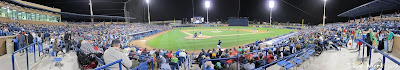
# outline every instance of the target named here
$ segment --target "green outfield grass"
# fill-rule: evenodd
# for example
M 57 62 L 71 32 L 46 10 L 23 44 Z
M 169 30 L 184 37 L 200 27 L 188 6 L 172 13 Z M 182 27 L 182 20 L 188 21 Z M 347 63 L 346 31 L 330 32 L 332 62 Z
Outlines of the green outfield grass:
M 217 30 L 221 32 L 212 32 L 214 31 L 218 31 L 216 30 L 206 30 L 194 31 L 189 31 L 189 33 L 193 34 L 197 33 L 199 36 L 199 32 L 201 31 L 203 36 L 204 35 L 212 36 L 221 35 L 230 35 L 240 33 L 252 33 L 247 31 L 242 31 L 228 30 L 224 30 L 218 29 L 220 30 Z
M 153 39 L 148 41 L 147 44 L 148 45 L 152 47 L 157 48 L 168 50 L 172 50 L 183 49 L 191 51 L 191 50 L 195 50 L 208 49 L 217 48 L 217 44 L 218 40 L 222 40 L 223 41 L 221 45 L 222 48 L 224 48 L 236 46 L 244 44 L 247 44 L 251 42 L 255 42 L 257 40 L 263 40 L 266 38 L 272 37 L 289 33 L 295 30 L 285 29 L 268 28 L 250 27 L 245 27 L 246 29 L 251 30 L 258 29 L 259 31 L 263 30 L 266 31 L 268 30 L 273 32 L 271 33 L 260 33 L 256 34 L 240 35 L 232 35 L 233 34 L 237 34 L 252 33 L 247 31 L 242 31 L 226 30 L 229 29 L 244 29 L 244 27 L 218 27 L 222 32 L 213 34 L 211 31 L 216 31 L 214 30 L 201 30 L 203 33 L 203 35 L 215 36 L 216 35 L 231 35 L 233 36 L 224 36 L 214 37 L 206 39 L 185 39 L 186 36 L 189 36 L 179 30 L 193 30 L 193 28 L 198 29 L 215 29 L 215 27 L 187 27 L 185 28 L 177 28 L 176 31 L 172 30 Z M 189 31 L 189 33 L 194 34 L 193 32 L 199 32 L 197 31 Z

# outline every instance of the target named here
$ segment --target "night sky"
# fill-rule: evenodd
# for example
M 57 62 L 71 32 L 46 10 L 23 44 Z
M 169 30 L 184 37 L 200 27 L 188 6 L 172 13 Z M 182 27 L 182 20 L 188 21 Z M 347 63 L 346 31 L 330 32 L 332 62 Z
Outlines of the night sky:
M 268 7 L 268 0 L 240 0 L 240 15 L 238 15 L 239 4 L 239 0 L 211 0 L 211 7 L 209 11 L 209 17 L 210 21 L 222 20 L 226 21 L 228 17 L 249 17 L 249 21 L 260 21 L 269 22 L 269 17 L 270 10 Z M 323 0 L 275 0 L 275 7 L 273 10 L 272 20 L 279 22 L 289 22 L 300 23 L 301 19 L 305 19 L 305 23 L 317 24 L 322 23 L 323 9 Z M 190 18 L 193 16 L 192 5 L 192 0 L 150 0 L 150 7 L 151 19 L 155 21 L 166 20 L 173 20 L 173 18 L 179 19 L 186 18 Z M 346 21 L 350 18 L 346 17 L 338 17 L 337 15 L 341 13 L 366 3 L 374 0 L 327 0 L 327 7 L 326 11 L 327 15 L 327 23 L 336 22 Z M 60 8 L 64 12 L 69 12 L 83 14 L 90 14 L 88 0 L 23 0 L 26 1 L 41 4 L 46 6 Z M 95 16 L 96 15 L 123 16 L 123 9 L 125 0 L 93 0 L 94 12 Z M 194 10 L 195 8 L 194 16 L 201 16 L 206 17 L 206 10 L 204 7 L 204 0 L 194 0 Z M 68 20 L 79 20 L 79 19 L 67 17 L 63 17 L 63 19 Z

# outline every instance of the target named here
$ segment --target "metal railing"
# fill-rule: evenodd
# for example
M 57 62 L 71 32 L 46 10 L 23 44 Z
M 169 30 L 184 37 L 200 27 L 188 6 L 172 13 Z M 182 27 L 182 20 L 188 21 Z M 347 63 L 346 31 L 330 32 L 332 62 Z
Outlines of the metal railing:
M 184 65 L 188 65 L 186 66 L 185 66 L 184 70 L 189 69 L 190 70 L 191 66 L 191 65 L 193 62 L 193 57 L 194 53 L 193 53 L 189 56 L 187 56 L 187 58 L 184 64 Z M 185 64 L 186 63 L 188 64 Z
M 152 61 L 152 59 L 150 59 L 146 60 L 146 61 L 141 63 L 136 67 L 133 69 L 130 70 L 138 70 L 138 68 L 144 65 L 147 65 L 148 62 Z M 154 66 L 151 67 L 153 67 L 152 70 L 154 70 Z M 153 65 L 153 64 L 152 63 L 152 65 Z
M 369 60 L 368 64 L 371 65 L 371 61 L 372 53 L 371 54 L 372 50 L 372 49 L 379 52 L 379 53 L 383 55 L 383 59 L 382 63 L 383 65 L 382 70 L 384 70 L 385 63 L 385 59 L 387 58 L 395 63 L 400 66 L 400 62 L 387 54 L 383 52 L 371 45 L 364 41 L 360 39 L 357 39 L 358 41 L 364 43 L 362 44 L 368 45 L 366 46 L 371 48 L 370 49 L 371 52 L 369 52 L 370 56 L 369 55 Z M 364 49 L 365 47 L 364 46 L 362 50 L 363 50 L 362 60 L 362 63 L 364 63 Z M 356 45 L 359 47 L 361 47 L 361 45 Z
M 136 67 L 134 68 L 137 68 L 143 66 L 142 64 L 150 62 L 148 61 L 153 59 L 153 57 L 141 55 L 133 53 L 130 54 L 139 56 L 138 61 L 139 59 L 139 58 L 143 57 L 145 58 L 149 58 L 147 61 L 140 63 L 141 64 Z M 154 70 L 154 65 L 153 61 L 151 62 L 152 68 L 151 70 Z M 134 70 L 138 70 L 136 69 L 131 69 Z
M 119 69 L 122 70 L 122 62 L 121 64 L 122 60 L 121 58 L 120 60 L 118 60 L 113 62 L 100 67 L 95 68 L 94 70 L 100 70 L 108 67 L 117 63 L 119 63 Z
M 111 63 L 104 65 L 100 67 L 95 68 L 95 70 L 99 70 L 103 69 L 112 70 L 108 68 L 108 67 L 117 63 L 121 64 L 120 65 L 120 70 L 121 70 L 121 65 L 122 59 L 115 61 Z M 149 58 L 147 61 L 139 63 L 141 64 L 139 65 L 136 67 L 135 68 L 137 69 L 131 69 L 133 70 L 137 70 L 138 67 L 142 66 L 146 63 L 150 62 L 153 58 L 153 57 L 141 55 L 137 54 L 131 53 L 132 55 L 136 55 L 140 57 Z M 98 59 L 100 63 L 103 63 L 103 61 L 100 61 L 102 60 L 98 57 L 95 58 Z M 152 61 L 152 66 L 153 64 L 152 69 L 153 70 L 154 68 L 153 62 Z
M 12 66 L 13 70 L 15 70 L 15 59 L 14 55 L 17 53 L 22 51 L 25 50 L 26 60 L 27 70 L 29 70 L 29 53 L 27 52 L 29 52 L 28 48 L 31 47 L 33 47 L 30 49 L 33 49 L 34 57 L 34 62 L 36 62 L 36 51 L 35 47 L 37 46 L 35 46 L 36 44 L 35 40 L 34 43 L 30 44 L 29 45 L 19 49 L 13 52 L 11 56 L 12 58 Z M 40 50 L 39 53 L 40 55 Z
M 100 58 L 96 56 L 95 57 L 98 61 L 100 65 L 104 65 L 104 63 L 101 58 Z M 112 69 L 109 69 L 107 66 L 106 69 L 110 70 Z

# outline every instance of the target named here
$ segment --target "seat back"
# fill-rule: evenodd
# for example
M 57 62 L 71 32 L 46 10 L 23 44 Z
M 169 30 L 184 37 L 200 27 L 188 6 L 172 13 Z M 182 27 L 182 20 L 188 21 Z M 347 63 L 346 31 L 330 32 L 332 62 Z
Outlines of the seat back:
M 62 61 L 62 58 L 54 58 L 52 61 L 55 62 L 53 61 L 58 62 Z
M 89 65 L 92 61 L 91 60 L 92 58 L 88 55 L 84 54 L 82 51 L 78 51 L 77 54 L 79 64 L 84 65 Z

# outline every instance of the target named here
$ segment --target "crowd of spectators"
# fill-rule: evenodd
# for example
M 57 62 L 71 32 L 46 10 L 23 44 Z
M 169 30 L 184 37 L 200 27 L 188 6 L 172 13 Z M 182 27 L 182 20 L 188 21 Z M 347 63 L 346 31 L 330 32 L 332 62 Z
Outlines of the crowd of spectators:
M 0 26 L 2 27 L 0 34 L 3 36 L 16 36 L 16 39 L 14 41 L 16 44 L 16 50 L 22 48 L 35 42 L 38 44 L 47 44 L 52 47 L 43 49 L 49 51 L 54 52 L 54 56 L 58 57 L 58 54 L 64 54 L 69 53 L 71 49 L 76 49 L 79 54 L 89 55 L 89 58 L 94 58 L 95 56 L 102 57 L 103 53 L 111 46 L 111 41 L 116 40 L 121 41 L 121 47 L 125 47 L 132 46 L 128 44 L 133 38 L 128 36 L 128 35 L 144 31 L 155 31 L 159 32 L 171 29 L 171 27 L 163 26 L 159 25 L 143 24 L 116 24 L 97 26 L 86 26 L 64 25 L 55 25 L 33 24 L 28 24 L 8 23 L 4 23 Z M 92 54 L 96 54 L 93 57 Z M 20 52 L 25 52 L 24 50 Z M 44 47 L 39 47 L 42 48 Z
M 329 24 L 323 27 L 321 26 L 312 26 L 304 28 L 300 30 L 300 34 L 295 35 L 279 43 L 284 47 L 272 48 L 270 47 L 275 47 L 278 45 L 266 46 L 257 45 L 262 41 L 258 41 L 249 45 L 236 47 L 229 49 L 213 49 L 203 50 L 198 56 L 197 61 L 199 61 L 199 67 L 204 65 L 206 70 L 229 70 L 239 68 L 243 70 L 251 70 L 272 62 L 275 60 L 295 53 L 301 51 L 310 44 L 314 44 L 317 46 L 313 50 L 317 51 L 316 55 L 321 54 L 322 51 L 327 50 L 333 49 L 339 51 L 341 47 L 350 47 L 349 43 L 351 42 L 361 45 L 361 43 L 355 39 L 361 39 L 368 42 L 370 44 L 378 47 L 379 50 L 384 50 L 391 53 L 391 49 L 393 42 L 393 31 L 398 30 L 398 23 L 393 21 L 384 21 L 380 22 L 374 22 L 359 24 L 345 23 L 347 24 Z M 240 55 L 238 61 L 235 56 Z M 202 64 L 202 60 L 208 60 Z M 267 50 L 267 54 L 265 51 L 259 51 L 262 50 Z M 220 59 L 218 60 L 209 60 L 211 59 Z M 271 40 L 269 38 L 264 41 Z M 240 63 L 238 67 L 236 63 Z M 273 38 L 272 39 L 278 38 L 280 36 Z M 370 41 L 374 41 L 375 40 L 374 44 Z M 367 47 L 369 52 L 370 52 L 369 47 Z M 383 24 L 385 25 L 378 25 Z
M 133 46 L 129 46 L 130 39 L 127 35 L 144 31 L 155 30 L 162 31 L 170 29 L 172 28 L 163 26 L 146 24 L 117 24 L 98 26 L 84 26 L 62 25 L 46 25 L 24 24 L 7 23 L 2 25 L 2 30 L 1 35 L 16 35 L 16 41 L 20 49 L 21 48 L 34 42 L 51 44 L 53 47 L 52 51 L 56 52 L 56 57 L 59 52 L 64 53 L 68 53 L 70 49 L 79 48 L 79 52 L 87 55 L 96 54 L 92 56 L 102 57 L 106 64 L 123 58 L 123 63 L 124 69 L 132 69 L 139 66 L 139 62 L 144 62 L 149 59 L 153 61 L 154 65 L 140 66 L 141 67 L 146 68 L 153 67 L 157 69 L 168 70 L 172 70 L 179 69 L 179 66 L 184 66 L 184 62 L 188 60 L 188 53 L 183 49 L 175 51 L 168 51 L 160 49 L 153 49 L 141 48 Z M 377 46 L 379 50 L 385 49 L 385 51 L 391 52 L 391 48 L 393 43 L 393 31 L 398 30 L 398 23 L 391 21 L 382 21 L 380 22 L 366 22 L 363 24 L 356 23 L 336 24 L 328 24 L 325 26 L 308 26 L 299 30 L 297 34 L 285 39 L 274 45 L 259 45 L 262 43 L 273 39 L 277 39 L 282 36 L 273 37 L 263 40 L 258 40 L 255 42 L 247 45 L 226 49 L 210 49 L 206 50 L 202 49 L 200 53 L 195 53 L 197 57 L 194 61 L 198 61 L 200 68 L 211 70 L 231 70 L 239 68 L 245 70 L 249 70 L 258 68 L 264 65 L 269 64 L 276 60 L 305 50 L 304 48 L 308 47 L 309 44 L 314 44 L 317 46 L 313 50 L 319 51 L 316 53 L 319 54 L 324 50 L 334 49 L 338 51 L 340 47 L 348 47 L 349 43 L 363 44 L 356 40 L 361 39 L 374 46 Z M 118 64 L 108 67 L 112 69 L 118 69 Z M 211 59 L 221 59 L 219 60 L 209 60 Z M 387 24 L 383 26 L 378 24 Z M 63 48 L 67 51 L 63 52 Z M 208 60 L 203 63 L 204 60 Z
M 272 45 L 268 45 L 264 46 L 259 44 L 264 41 L 257 41 L 248 45 L 236 47 L 228 49 L 213 49 L 203 50 L 199 53 L 198 58 L 194 59 L 198 61 L 199 61 L 199 65 L 200 69 L 205 64 L 204 69 L 209 70 L 232 70 L 239 68 L 245 70 L 249 70 L 260 67 L 266 64 L 268 64 L 272 62 L 277 59 L 285 57 L 298 52 L 302 50 L 310 44 L 314 44 L 317 37 L 321 35 L 315 34 L 312 33 L 318 33 L 318 31 L 305 30 L 301 30 L 298 34 L 294 35 L 287 39 L 283 40 L 276 44 Z M 268 39 L 265 39 L 264 42 L 267 41 L 274 39 L 277 39 L 281 36 L 279 36 Z M 222 59 L 220 60 L 212 60 L 204 62 L 204 63 L 203 65 L 201 61 L 205 60 L 209 60 L 210 59 Z M 281 47 L 277 47 L 281 45 L 285 45 Z M 237 60 L 237 55 L 239 55 L 238 59 Z M 262 51 L 265 50 L 267 51 Z M 229 59 L 224 59 L 227 58 Z

